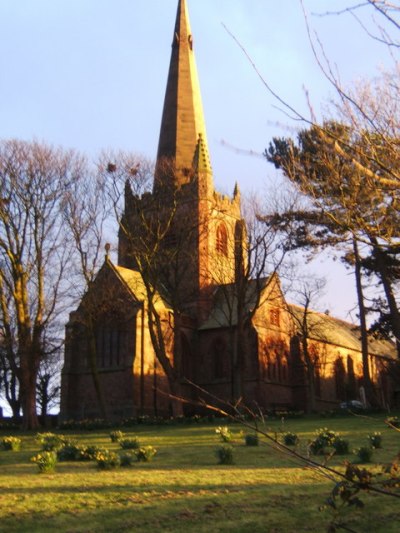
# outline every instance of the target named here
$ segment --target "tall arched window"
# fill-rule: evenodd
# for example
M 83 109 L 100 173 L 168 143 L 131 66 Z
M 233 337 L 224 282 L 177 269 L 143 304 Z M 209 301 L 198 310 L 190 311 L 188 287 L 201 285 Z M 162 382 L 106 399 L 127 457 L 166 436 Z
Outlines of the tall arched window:
M 216 250 L 220 253 L 226 256 L 228 255 L 228 235 L 226 227 L 224 223 L 220 223 L 217 228 L 216 235 Z

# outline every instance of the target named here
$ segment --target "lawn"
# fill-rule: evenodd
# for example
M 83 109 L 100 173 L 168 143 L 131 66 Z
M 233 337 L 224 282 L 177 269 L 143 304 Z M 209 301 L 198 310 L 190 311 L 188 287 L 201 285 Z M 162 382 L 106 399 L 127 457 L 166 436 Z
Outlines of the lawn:
M 140 426 L 122 430 L 130 437 L 137 436 L 143 445 L 153 445 L 158 453 L 150 463 L 134 463 L 131 467 L 101 472 L 94 462 L 60 462 L 53 474 L 39 474 L 37 466 L 29 460 L 41 449 L 33 434 L 13 434 L 22 437 L 21 451 L 0 451 L 0 532 L 108 532 L 113 531 L 156 532 L 286 532 L 325 531 L 332 515 L 326 510 L 320 511 L 334 484 L 302 463 L 272 448 L 265 438 L 261 438 L 259 446 L 246 446 L 241 432 L 248 431 L 237 424 L 228 425 L 233 436 L 234 465 L 218 465 L 214 450 L 222 444 L 215 430 L 220 423 L 165 426 Z M 381 468 L 374 465 L 390 462 L 399 451 L 400 434 L 384 425 L 384 416 L 375 415 L 371 418 L 349 416 L 325 419 L 314 417 L 288 420 L 266 420 L 265 427 L 272 435 L 290 431 L 299 434 L 298 450 L 306 454 L 306 445 L 318 428 L 327 427 L 350 441 L 350 450 L 368 443 L 368 434 L 381 431 L 383 449 L 375 450 L 371 468 Z M 399 532 L 399 499 L 368 493 L 362 496 L 366 508 L 360 510 L 352 509 L 347 512 L 347 526 L 354 531 Z M 115 451 L 120 449 L 119 444 L 110 442 L 109 430 L 84 432 L 62 431 L 64 435 L 86 445 L 94 444 Z M 343 460 L 356 461 L 351 453 L 344 456 L 334 456 L 328 464 L 344 471 Z M 11 433 L 2 431 L 0 440 Z

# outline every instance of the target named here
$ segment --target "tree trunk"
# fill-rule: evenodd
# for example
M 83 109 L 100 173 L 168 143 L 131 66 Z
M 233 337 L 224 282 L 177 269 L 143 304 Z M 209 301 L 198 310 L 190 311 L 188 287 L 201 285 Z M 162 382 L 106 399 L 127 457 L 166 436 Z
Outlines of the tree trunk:
M 307 386 L 307 414 L 310 414 L 316 411 L 315 377 L 314 370 L 314 365 L 309 354 L 307 338 L 303 336 L 302 343 L 302 348 L 304 360 L 306 366 Z
M 363 384 L 365 388 L 366 397 L 371 406 L 377 406 L 378 404 L 370 374 L 369 365 L 368 334 L 366 320 L 366 312 L 364 302 L 363 289 L 362 284 L 361 263 L 356 239 L 353 239 L 353 246 L 355 261 L 355 268 L 356 288 L 358 301 L 360 324 L 363 373 Z
M 36 389 L 37 371 L 35 368 L 25 369 L 21 369 L 20 379 L 21 393 L 21 402 L 23 417 L 23 430 L 36 430 L 39 426 L 36 407 Z
M 392 284 L 390 280 L 390 275 L 389 275 L 385 258 L 381 252 L 379 245 L 376 239 L 372 239 L 376 259 L 376 263 L 380 276 L 384 290 L 390 313 L 390 323 L 392 327 L 392 331 L 395 337 L 396 341 L 397 356 L 400 358 L 400 314 L 394 293 Z

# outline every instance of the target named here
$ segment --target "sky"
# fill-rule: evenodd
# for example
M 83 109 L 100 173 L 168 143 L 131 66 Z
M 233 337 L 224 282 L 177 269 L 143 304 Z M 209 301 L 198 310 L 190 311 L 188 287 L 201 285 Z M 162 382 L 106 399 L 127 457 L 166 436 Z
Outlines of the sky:
M 93 158 L 103 149 L 124 149 L 153 159 L 156 153 L 177 5 L 176 0 L 0 0 L 0 138 L 35 139 L 66 148 L 75 148 Z M 279 173 L 260 156 L 274 136 L 294 135 L 299 125 L 288 117 L 265 87 L 246 56 L 231 35 L 241 43 L 263 77 L 273 89 L 299 111 L 309 114 L 309 101 L 318 118 L 324 116 L 334 92 L 319 70 L 310 47 L 300 0 L 187 0 L 199 75 L 211 158 L 216 188 L 222 192 L 231 193 L 237 180 L 242 191 L 256 192 L 259 198 L 267 197 L 271 189 L 284 186 Z M 388 59 L 387 50 L 369 38 L 349 14 L 324 16 L 315 15 L 342 9 L 352 4 L 351 0 L 303 0 L 312 30 L 317 33 L 327 55 L 345 84 L 375 76 Z M 348 312 L 355 305 L 354 280 L 340 265 L 325 258 L 314 262 L 311 267 L 317 276 L 325 275 L 328 279 L 327 292 L 320 304 L 321 310 L 329 309 L 331 314 L 346 319 L 356 318 Z

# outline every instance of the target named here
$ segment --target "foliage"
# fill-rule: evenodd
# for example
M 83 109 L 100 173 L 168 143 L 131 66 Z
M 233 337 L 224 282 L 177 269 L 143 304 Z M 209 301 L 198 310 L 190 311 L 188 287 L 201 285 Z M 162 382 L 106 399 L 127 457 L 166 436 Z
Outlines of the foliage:
M 233 449 L 234 448 L 230 445 L 226 444 L 221 446 L 216 449 L 215 453 L 218 460 L 218 464 L 229 465 L 230 465 L 234 464 Z
M 157 451 L 153 446 L 147 445 L 149 446 L 144 446 L 137 449 L 135 452 L 136 457 L 138 462 L 150 462 L 153 458 L 156 455 Z
M 373 434 L 369 435 L 368 436 L 369 441 L 372 448 L 377 449 L 382 447 L 382 436 L 381 432 L 374 432 Z
M 57 463 L 57 455 L 55 451 L 43 451 L 31 458 L 31 461 L 35 463 L 38 467 L 40 473 L 48 473 L 54 471 Z
M 259 444 L 259 437 L 257 433 L 253 434 L 246 434 L 245 437 L 245 442 L 246 446 L 258 446 Z
M 1 443 L 4 450 L 19 451 L 21 448 L 21 444 L 22 442 L 20 438 L 11 436 L 9 436 L 3 438 Z
M 215 431 L 216 434 L 219 435 L 222 442 L 231 442 L 232 438 L 232 435 L 230 429 L 226 426 L 219 426 Z
M 96 455 L 103 449 L 98 446 L 94 445 L 90 445 L 88 446 L 80 446 L 79 448 L 77 460 L 84 461 L 91 461 L 96 459 Z
M 283 441 L 286 446 L 293 446 L 299 443 L 299 439 L 297 434 L 292 432 L 286 432 L 283 436 Z
M 51 451 L 55 450 L 56 451 L 64 446 L 68 441 L 64 435 L 47 432 L 49 433 L 38 433 L 36 437 L 37 442 L 42 445 L 42 450 L 47 451 Z
M 339 436 L 337 436 L 333 439 L 332 443 L 332 447 L 335 449 L 335 453 L 339 455 L 344 455 L 349 453 L 349 447 L 350 445 L 348 440 L 346 440 Z
M 354 454 L 358 457 L 360 463 L 370 463 L 373 455 L 373 448 L 369 446 L 362 446 L 354 450 Z
M 119 430 L 115 430 L 115 431 L 110 432 L 110 436 L 111 442 L 117 442 L 125 438 L 125 434 L 123 432 Z
M 327 446 L 332 446 L 334 441 L 338 436 L 335 432 L 330 430 L 327 428 L 321 428 L 315 431 L 315 438 L 310 442 L 309 447 L 311 453 L 315 455 L 322 454 L 324 453 Z
M 120 453 L 120 465 L 123 467 L 132 466 L 133 462 L 137 462 L 137 457 L 134 451 L 126 451 L 122 453 Z
M 80 446 L 79 447 L 75 441 L 65 441 L 61 448 L 56 448 L 57 458 L 59 462 L 66 461 L 75 461 L 80 460 L 84 453 L 84 449 Z
M 124 438 L 118 441 L 122 449 L 136 449 L 140 448 L 140 443 L 137 437 L 133 437 L 135 438 Z
M 99 470 L 111 470 L 120 467 L 120 456 L 116 453 L 105 449 L 97 452 L 95 458 Z
M 398 177 L 397 172 L 399 156 L 398 145 L 398 124 L 394 127 L 393 114 L 387 110 L 394 106 L 397 112 L 398 84 L 394 95 L 386 99 L 390 107 L 385 106 L 382 94 L 397 86 L 387 80 L 382 80 L 383 87 L 378 87 L 368 95 L 368 91 L 352 99 L 341 101 L 355 104 L 353 112 L 347 115 L 342 110 L 343 122 L 334 120 L 312 125 L 299 133 L 296 140 L 288 138 L 274 139 L 265 153 L 268 160 L 283 171 L 285 175 L 295 186 L 300 194 L 308 199 L 301 205 L 271 216 L 265 221 L 272 224 L 280 231 L 287 234 L 288 247 L 292 250 L 301 249 L 311 254 L 329 248 L 339 254 L 343 262 L 354 271 L 360 323 L 364 387 L 369 404 L 376 407 L 380 404 L 374 390 L 369 365 L 367 313 L 374 312 L 378 317 L 376 329 L 387 338 L 400 339 L 400 314 L 396 294 L 396 287 L 400 274 L 398 231 L 400 218 Z M 378 287 L 372 296 L 373 305 L 367 305 L 366 287 Z M 376 131 L 375 126 L 380 119 L 385 129 Z M 400 358 L 400 340 L 396 347 Z M 368 284 L 364 282 L 364 277 L 368 277 Z M 376 98 L 371 102 L 372 93 Z M 367 117 L 371 111 L 371 120 Z

